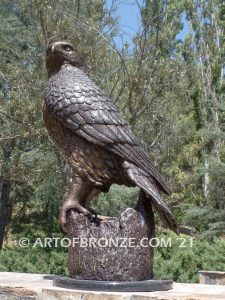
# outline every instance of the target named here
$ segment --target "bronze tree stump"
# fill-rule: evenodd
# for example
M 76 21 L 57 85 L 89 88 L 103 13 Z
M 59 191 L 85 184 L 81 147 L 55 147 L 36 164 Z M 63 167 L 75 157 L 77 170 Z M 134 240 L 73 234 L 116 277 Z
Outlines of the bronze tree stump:
M 69 269 L 70 277 L 76 279 L 94 280 L 115 281 L 139 281 L 153 279 L 153 259 L 154 251 L 153 247 L 147 246 L 150 239 L 154 237 L 154 216 L 150 201 L 140 197 L 136 208 L 128 208 L 121 214 L 119 218 L 99 218 L 91 222 L 87 217 L 72 210 L 68 220 L 68 237 L 73 241 L 69 249 Z

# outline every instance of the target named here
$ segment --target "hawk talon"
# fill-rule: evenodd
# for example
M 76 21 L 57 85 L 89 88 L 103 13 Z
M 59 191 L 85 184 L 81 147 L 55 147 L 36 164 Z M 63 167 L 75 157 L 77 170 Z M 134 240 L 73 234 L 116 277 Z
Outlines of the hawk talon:
M 71 207 L 67 209 L 62 207 L 60 218 L 60 226 L 63 233 L 68 233 L 67 226 L 67 218 L 68 220 L 70 210 L 73 210 L 88 217 L 88 219 L 92 222 L 96 220 L 97 218 L 97 214 L 94 209 L 90 208 L 91 207 L 87 208 L 83 207 L 80 205 L 76 205 L 73 207 Z
M 89 218 L 90 222 L 94 222 L 97 218 L 97 215 L 92 216 L 94 215 L 88 215 L 88 220 Z
M 60 229 L 62 233 L 67 234 L 68 232 L 67 227 L 67 223 L 65 224 L 60 224 Z
M 97 214 L 93 208 L 89 207 L 86 209 L 88 210 L 90 214 L 89 215 L 90 218 L 88 218 L 92 221 L 96 220 L 97 218 Z

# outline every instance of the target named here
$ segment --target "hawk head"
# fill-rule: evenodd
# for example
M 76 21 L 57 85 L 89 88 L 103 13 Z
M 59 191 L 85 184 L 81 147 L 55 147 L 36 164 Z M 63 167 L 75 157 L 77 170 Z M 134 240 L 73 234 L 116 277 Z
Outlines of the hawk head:
M 47 48 L 46 55 L 46 66 L 48 73 L 49 76 L 58 72 L 64 64 L 69 64 L 71 65 L 79 68 L 83 66 L 83 59 L 82 57 L 74 46 L 70 43 L 66 41 L 59 41 L 51 43 L 50 43 Z

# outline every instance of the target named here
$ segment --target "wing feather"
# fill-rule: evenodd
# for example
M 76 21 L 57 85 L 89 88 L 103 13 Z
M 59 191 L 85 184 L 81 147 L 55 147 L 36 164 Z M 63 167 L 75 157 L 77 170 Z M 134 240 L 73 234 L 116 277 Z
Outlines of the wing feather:
M 113 152 L 128 161 L 133 163 L 137 166 L 142 168 L 145 172 L 153 177 L 156 181 L 158 185 L 165 193 L 169 193 L 167 186 L 159 173 L 149 159 L 147 155 L 141 148 L 138 141 L 129 128 L 119 112 L 114 105 L 91 80 L 84 72 L 75 68 L 64 68 L 62 71 L 51 77 L 45 90 L 45 101 L 48 108 L 58 120 L 73 131 L 91 142 L 101 146 Z

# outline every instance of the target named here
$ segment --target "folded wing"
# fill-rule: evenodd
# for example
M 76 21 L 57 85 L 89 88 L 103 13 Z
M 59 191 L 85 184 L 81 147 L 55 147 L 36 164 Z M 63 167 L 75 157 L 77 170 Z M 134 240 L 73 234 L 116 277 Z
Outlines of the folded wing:
M 145 152 L 141 149 L 139 141 L 133 134 L 119 112 L 110 99 L 105 96 L 101 91 L 90 79 L 83 71 L 77 69 L 76 73 L 72 70 L 64 70 L 69 74 L 62 74 L 55 78 L 50 79 L 45 91 L 45 100 L 49 110 L 52 112 L 57 119 L 70 129 L 90 142 L 101 146 L 113 152 L 128 161 L 139 167 L 149 174 L 155 181 L 159 189 L 169 194 L 169 190 L 160 174 L 151 162 Z

